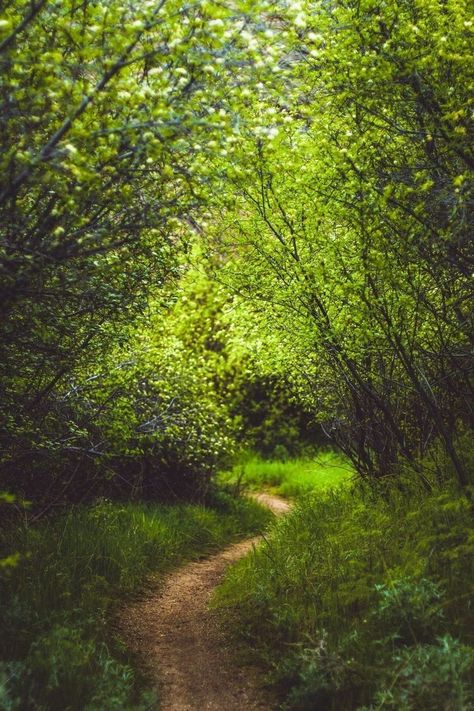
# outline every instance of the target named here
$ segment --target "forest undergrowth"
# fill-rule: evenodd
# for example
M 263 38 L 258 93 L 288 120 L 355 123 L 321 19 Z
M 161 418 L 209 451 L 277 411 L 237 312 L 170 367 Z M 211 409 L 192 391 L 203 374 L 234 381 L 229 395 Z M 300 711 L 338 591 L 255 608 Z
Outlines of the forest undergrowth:
M 474 579 L 474 533 L 472 517 L 472 488 L 466 493 L 450 483 L 432 482 L 429 494 L 412 470 L 395 482 L 385 481 L 378 488 L 359 482 L 327 491 L 303 492 L 291 513 L 277 523 L 260 547 L 230 570 L 215 599 L 228 629 L 238 644 L 241 654 L 266 666 L 270 682 L 278 688 L 284 709 L 295 711 L 387 710 L 396 711 L 431 711 L 438 709 L 465 711 L 474 707 L 473 667 L 474 653 L 472 596 Z M 290 465 L 289 480 L 294 476 Z
M 20 525 L 8 531 L 5 542 L 6 550 L 16 550 L 17 558 L 9 569 L 4 565 L 0 586 L 0 709 L 4 711 L 28 709 L 57 709 L 75 711 L 99 711 L 115 709 L 145 710 L 154 702 L 136 665 L 114 631 L 114 614 L 124 599 L 144 587 L 148 574 L 161 575 L 183 562 L 216 550 L 232 540 L 258 533 L 268 524 L 271 514 L 252 500 L 236 498 L 221 492 L 215 495 L 209 507 L 187 504 L 166 505 L 101 502 L 91 506 L 78 507 L 37 525 Z

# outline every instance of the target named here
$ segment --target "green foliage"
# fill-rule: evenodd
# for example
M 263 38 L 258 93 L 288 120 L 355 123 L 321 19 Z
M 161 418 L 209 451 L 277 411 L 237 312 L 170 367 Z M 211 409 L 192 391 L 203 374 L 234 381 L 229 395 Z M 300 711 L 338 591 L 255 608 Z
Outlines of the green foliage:
M 277 58 L 266 50 L 266 27 L 254 21 L 268 6 L 243 2 L 230 8 L 199 0 L 183 5 L 173 0 L 129 4 L 118 1 L 53 2 L 14 0 L 6 9 L 0 25 L 0 60 L 2 67 L 0 190 L 0 298 L 2 305 L 2 331 L 0 339 L 0 386 L 2 394 L 1 455 L 0 463 L 7 479 L 38 498 L 41 491 L 65 489 L 64 472 L 86 467 L 88 456 L 96 459 L 96 442 L 90 442 L 90 427 L 77 424 L 77 412 L 66 397 L 68 381 L 80 386 L 108 366 L 129 336 L 130 323 L 146 312 L 151 300 L 166 300 L 183 271 L 182 256 L 222 176 L 224 160 L 238 163 L 239 136 L 245 125 L 253 122 L 253 114 L 246 110 L 246 93 L 259 81 L 274 74 Z M 193 400 L 194 413 L 181 428 L 200 429 L 195 419 L 198 408 Z M 189 407 L 190 374 L 188 370 L 182 412 Z M 76 442 L 78 434 L 89 442 L 86 448 Z M 171 434 L 167 441 L 171 448 L 177 448 Z
M 243 648 L 266 664 L 289 709 L 353 709 L 373 703 L 375 708 L 427 709 L 432 708 L 468 708 L 471 691 L 469 680 L 472 658 L 472 611 L 466 604 L 474 578 L 471 501 L 454 489 L 435 487 L 429 495 L 416 481 L 406 481 L 402 492 L 393 483 L 376 492 L 361 485 L 302 498 L 291 513 L 281 520 L 258 550 L 231 570 L 216 599 Z
M 411 648 L 406 648 L 393 656 L 391 674 L 386 676 L 384 689 L 376 691 L 374 709 L 390 709 L 404 711 L 418 710 L 425 711 L 436 708 L 442 703 L 443 707 L 463 710 L 471 708 L 474 701 L 474 690 L 471 683 L 474 661 L 474 648 L 463 645 L 448 634 L 437 640 L 437 644 L 418 644 Z
M 472 574 L 470 455 L 462 446 L 472 433 L 472 191 L 473 23 L 468 0 L 372 0 L 215 3 L 209 0 L 124 2 L 11 0 L 0 22 L 0 299 L 1 489 L 32 502 L 31 515 L 44 515 L 67 500 L 207 497 L 213 475 L 239 451 L 251 449 L 271 462 L 250 461 L 247 478 L 291 496 L 316 488 L 276 530 L 265 547 L 235 570 L 222 595 L 239 610 L 242 633 L 262 638 L 262 655 L 273 663 L 294 707 L 348 708 L 375 703 L 388 708 L 470 703 L 465 678 L 468 663 L 463 584 Z M 0 553 L 7 626 L 0 642 L 14 651 L 0 672 L 4 706 L 67 704 L 64 688 L 85 708 L 136 704 L 128 664 L 110 655 L 101 624 L 114 593 L 133 590 L 152 565 L 161 567 L 225 538 L 234 529 L 203 509 L 119 507 L 104 503 L 35 528 L 9 529 Z M 339 470 L 303 463 L 324 431 L 372 486 L 346 487 L 323 496 L 318 490 L 345 478 Z M 454 479 L 464 488 L 464 495 L 450 488 Z
M 350 463 L 341 456 L 331 451 L 321 451 L 309 459 L 291 459 L 284 461 L 267 460 L 252 456 L 235 465 L 231 471 L 219 474 L 219 481 L 241 486 L 247 486 L 257 490 L 264 488 L 269 488 L 284 497 L 294 497 L 335 488 L 347 482 L 353 474 Z
M 459 435 L 472 426 L 472 358 L 471 267 L 473 255 L 468 206 L 472 198 L 472 124 L 467 114 L 472 106 L 471 13 L 467 1 L 395 0 L 381 5 L 368 0 L 329 4 L 309 1 L 298 3 L 299 13 L 287 27 L 292 79 L 267 121 L 272 140 L 255 130 L 248 138 L 249 163 L 245 175 L 233 181 L 238 203 L 219 219 L 209 242 L 217 252 L 227 254 L 226 277 L 245 302 L 241 313 L 264 368 L 290 380 L 308 409 L 312 410 L 332 438 L 345 450 L 360 473 L 375 478 L 396 474 L 403 458 L 412 469 L 437 438 L 452 462 L 456 478 L 467 485 L 466 467 L 459 455 Z
M 433 631 L 442 627 L 443 611 L 441 604 L 442 593 L 439 587 L 431 580 L 422 577 L 416 584 L 408 578 L 393 582 L 389 585 L 375 585 L 380 597 L 376 610 L 376 614 L 381 623 L 392 630 L 393 640 L 398 644 L 402 642 L 408 644 L 414 641 L 422 641 L 432 635 Z
M 97 639 L 89 639 L 79 627 L 66 626 L 62 623 L 54 626 L 45 634 L 34 641 L 24 661 L 4 664 L 5 671 L 11 677 L 5 685 L 4 693 L 8 694 L 10 688 L 14 699 L 7 708 L 83 709 L 98 711 L 102 709 L 130 709 L 134 711 L 145 711 L 154 700 L 153 695 L 146 693 L 137 693 L 134 687 L 136 676 L 130 665 L 114 658 L 106 643 Z
M 235 448 L 236 427 L 228 410 L 224 389 L 216 381 L 226 362 L 226 356 L 217 352 L 208 341 L 215 337 L 212 314 L 220 304 L 205 293 L 211 314 L 208 321 L 203 303 L 201 309 L 188 309 L 193 298 L 199 299 L 199 285 L 193 283 L 194 271 L 181 280 L 178 294 L 166 293 L 175 303 L 165 305 L 156 300 L 150 304 L 148 315 L 122 333 L 121 340 L 94 370 L 84 368 L 69 376 L 51 399 L 52 411 L 39 428 L 35 454 L 27 469 L 18 474 L 14 459 L 9 480 L 13 488 L 39 501 L 49 498 L 49 487 L 54 486 L 56 499 L 82 500 L 99 495 L 172 499 L 204 496 L 209 486 L 209 480 L 219 467 L 227 463 Z M 211 289 L 206 280 L 204 289 Z
M 42 426 L 43 442 L 28 470 L 12 476 L 11 485 L 39 501 L 53 480 L 57 497 L 81 500 L 99 495 L 173 499 L 205 496 L 212 477 L 219 469 L 228 466 L 247 443 L 259 441 L 260 448 L 286 457 L 289 451 L 308 450 L 311 433 L 308 423 L 309 416 L 288 392 L 285 396 L 282 386 L 256 387 L 256 365 L 241 343 L 227 311 L 232 301 L 222 288 L 211 281 L 202 267 L 189 268 L 180 280 L 179 289 L 167 292 L 171 302 L 165 306 L 158 300 L 151 302 L 147 316 L 129 328 L 122 344 L 116 346 L 96 371 L 84 371 L 66 379 L 62 387 L 57 386 L 54 412 Z M 74 476 L 64 477 L 64 469 L 76 471 Z
M 235 499 L 223 493 L 215 495 L 213 508 L 188 505 L 119 505 L 104 501 L 93 506 L 76 508 L 66 514 L 34 526 L 23 526 L 9 531 L 1 543 L 6 549 L 13 544 L 21 550 L 22 555 L 16 567 L 1 574 L 0 692 L 1 708 L 62 709 L 144 709 L 149 707 L 150 699 L 141 693 L 136 673 L 109 625 L 110 615 L 122 597 L 142 586 L 147 573 L 154 571 L 161 574 L 183 561 L 213 550 L 234 538 L 258 532 L 266 525 L 271 515 L 252 501 Z
M 131 464 L 133 483 L 154 466 L 188 472 L 193 483 L 213 472 L 236 442 L 268 457 L 303 456 L 305 446 L 320 438 L 316 420 L 344 451 L 360 474 L 374 478 L 396 474 L 402 458 L 412 469 L 436 439 L 452 462 L 455 477 L 466 486 L 466 464 L 459 455 L 459 437 L 473 425 L 469 396 L 472 392 L 471 246 L 468 206 L 472 196 L 469 110 L 472 106 L 471 19 L 467 1 L 393 0 L 378 8 L 372 0 L 352 0 L 336 7 L 306 0 L 286 4 L 237 2 L 228 8 L 200 0 L 182 6 L 174 0 L 131 6 L 122 3 L 13 1 L 1 26 L 0 55 L 4 68 L 2 122 L 0 286 L 4 315 L 0 349 L 2 401 L 2 468 L 7 482 L 32 491 L 67 488 L 64 470 L 92 470 L 89 459 L 109 458 L 99 470 L 103 485 L 119 460 L 119 476 L 126 478 L 124 458 Z M 172 411 L 174 421 L 154 430 L 151 445 L 140 428 Z M 74 397 L 89 390 L 94 378 L 103 379 L 103 394 Z M 211 269 L 219 286 L 198 272 Z M 178 299 L 171 320 L 164 312 Z M 119 374 L 124 359 L 135 362 Z M 36 476 L 47 469 L 53 481 Z M 88 474 L 80 498 L 90 488 Z M 22 482 L 28 464 L 34 472 Z

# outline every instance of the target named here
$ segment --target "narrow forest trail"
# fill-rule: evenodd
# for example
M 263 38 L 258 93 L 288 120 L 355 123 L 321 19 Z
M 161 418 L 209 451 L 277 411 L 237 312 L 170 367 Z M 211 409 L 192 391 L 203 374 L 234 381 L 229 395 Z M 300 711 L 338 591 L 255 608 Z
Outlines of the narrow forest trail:
M 192 562 L 173 572 L 153 590 L 149 591 L 143 598 L 124 609 L 120 621 L 121 636 L 128 647 L 138 655 L 159 693 L 161 711 L 271 711 L 275 706 L 275 700 L 263 689 L 260 672 L 252 667 L 238 665 L 218 621 L 217 613 L 209 609 L 209 603 L 227 568 L 251 550 L 262 538 L 256 537 L 230 545 L 222 551 L 198 562 Z M 278 497 L 261 493 L 254 498 L 280 516 L 288 510 L 290 505 Z

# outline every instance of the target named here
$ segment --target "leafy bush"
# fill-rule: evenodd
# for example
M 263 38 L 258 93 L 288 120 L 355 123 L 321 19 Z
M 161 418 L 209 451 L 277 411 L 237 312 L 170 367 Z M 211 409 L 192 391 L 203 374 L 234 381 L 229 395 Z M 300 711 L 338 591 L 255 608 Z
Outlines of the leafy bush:
M 393 656 L 391 667 L 386 672 L 385 686 L 374 694 L 375 705 L 371 709 L 384 709 L 396 711 L 432 711 L 432 709 L 450 709 L 463 711 L 473 707 L 474 701 L 474 688 L 471 683 L 474 659 L 474 651 L 472 647 L 467 647 L 448 634 L 437 640 L 436 644 L 420 644 L 405 648 Z
M 393 641 L 397 644 L 413 644 L 433 636 L 433 632 L 442 628 L 444 617 L 442 605 L 442 589 L 430 579 L 422 578 L 415 582 L 409 579 L 405 579 L 375 586 L 380 598 L 374 612 L 376 618 L 380 625 L 390 630 Z
M 152 695 L 145 693 L 137 695 L 134 685 L 136 681 L 133 669 L 127 664 L 120 661 L 110 653 L 106 644 L 99 639 L 90 638 L 81 628 L 56 624 L 46 633 L 34 641 L 25 660 L 17 667 L 10 684 L 13 690 L 13 695 L 21 698 L 23 704 L 29 708 L 68 709 L 99 711 L 103 709 L 139 709 L 145 711 L 152 700 Z
M 113 371 L 102 385 L 102 390 L 98 392 L 99 402 L 112 401 L 96 421 L 101 436 L 107 443 L 106 455 L 111 470 L 118 474 L 113 483 L 119 488 L 125 483 L 124 492 L 164 499 L 202 496 L 207 491 L 210 479 L 220 467 L 228 463 L 235 446 L 233 425 L 224 401 L 216 391 L 208 375 L 204 355 L 188 350 L 177 338 L 169 338 L 158 344 L 151 343 L 124 358 L 134 364 Z
M 179 297 L 173 307 L 150 302 L 150 313 L 122 335 L 122 342 L 110 350 L 103 362 L 74 373 L 50 394 L 41 427 L 35 429 L 34 422 L 23 422 L 20 429 L 30 435 L 16 448 L 29 454 L 28 461 L 13 457 L 4 467 L 6 479 L 13 489 L 37 503 L 50 502 L 52 488 L 55 502 L 67 500 L 82 501 L 99 496 L 137 498 L 143 497 L 163 500 L 205 497 L 211 478 L 221 466 L 228 465 L 235 448 L 236 427 L 228 409 L 225 394 L 216 381 L 217 373 L 225 367 L 225 357 L 208 347 L 215 316 L 206 321 L 206 309 L 187 312 L 193 288 L 192 274 L 182 280 Z M 211 311 L 218 308 L 220 302 L 209 297 Z

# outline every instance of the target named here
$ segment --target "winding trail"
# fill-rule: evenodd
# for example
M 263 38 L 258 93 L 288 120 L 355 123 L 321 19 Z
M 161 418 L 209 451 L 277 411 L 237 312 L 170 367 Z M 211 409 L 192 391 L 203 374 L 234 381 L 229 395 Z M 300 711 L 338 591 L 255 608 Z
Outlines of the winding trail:
M 161 700 L 160 711 L 272 711 L 277 703 L 263 687 L 258 669 L 237 664 L 219 623 L 217 613 L 208 607 L 215 588 L 220 584 L 227 568 L 251 550 L 262 538 L 256 537 L 232 545 L 201 561 L 190 563 L 172 573 L 154 589 L 146 593 L 144 597 L 123 610 L 119 625 L 122 638 L 129 648 L 137 654 L 159 694 Z M 277 497 L 262 493 L 254 497 L 278 515 L 288 512 L 289 504 Z

